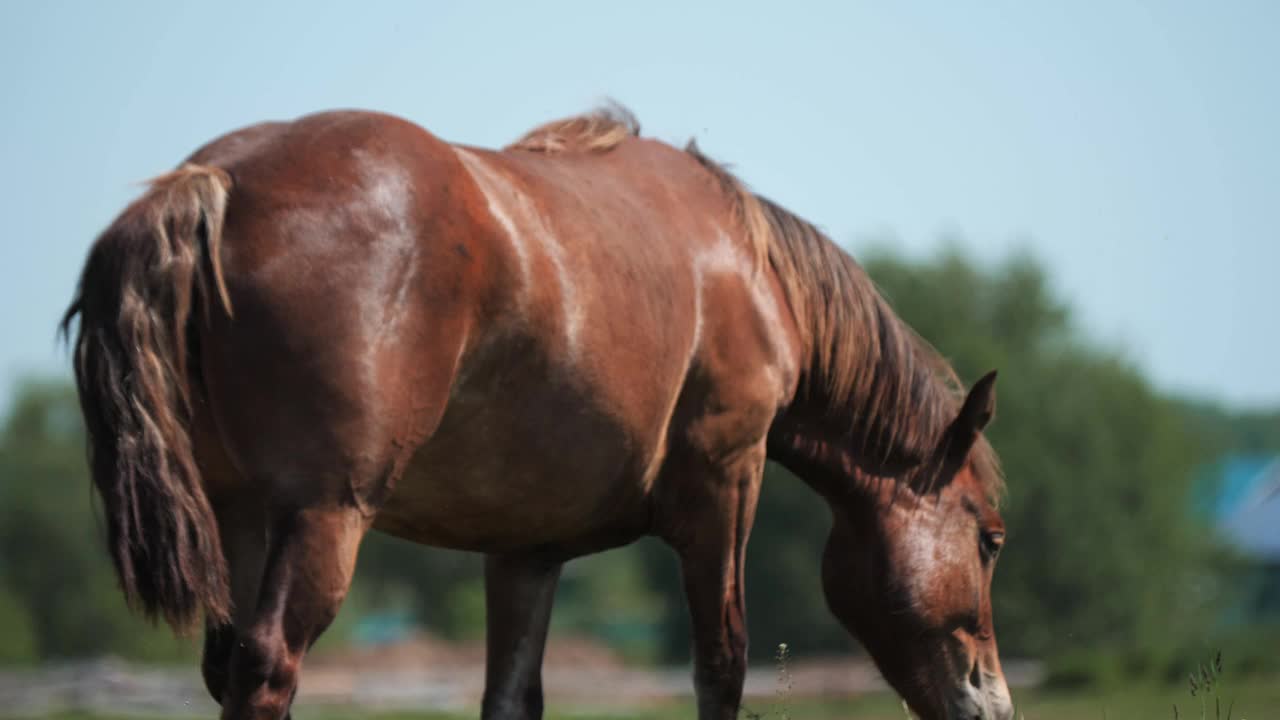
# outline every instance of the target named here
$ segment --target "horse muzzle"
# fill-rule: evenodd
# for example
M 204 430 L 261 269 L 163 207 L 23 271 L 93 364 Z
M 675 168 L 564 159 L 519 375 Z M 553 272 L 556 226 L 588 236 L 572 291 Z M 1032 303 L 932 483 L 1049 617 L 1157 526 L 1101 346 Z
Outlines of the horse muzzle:
M 943 720 L 1013 720 L 1014 710 L 1007 686 L 1002 677 L 989 677 L 982 687 L 977 687 L 967 682 L 951 693 Z

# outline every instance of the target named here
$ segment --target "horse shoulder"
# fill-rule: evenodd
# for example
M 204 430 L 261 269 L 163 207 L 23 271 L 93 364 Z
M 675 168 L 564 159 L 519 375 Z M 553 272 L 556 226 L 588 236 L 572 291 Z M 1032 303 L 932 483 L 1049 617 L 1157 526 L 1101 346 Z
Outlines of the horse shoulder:
M 685 403 L 693 408 L 687 432 L 690 443 L 709 456 L 730 454 L 762 443 L 780 408 L 785 406 L 795 391 L 799 371 L 793 330 L 785 305 L 771 289 L 769 278 L 746 267 L 736 273 L 700 272 L 700 330 L 686 391 L 695 395 Z

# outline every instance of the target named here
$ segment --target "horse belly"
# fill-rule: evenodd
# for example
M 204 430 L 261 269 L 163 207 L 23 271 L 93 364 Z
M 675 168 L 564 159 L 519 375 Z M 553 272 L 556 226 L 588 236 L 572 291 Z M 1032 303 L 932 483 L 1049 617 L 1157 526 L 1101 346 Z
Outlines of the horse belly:
M 547 377 L 522 378 L 515 372 L 481 390 L 475 380 L 454 391 L 438 431 L 415 453 L 404 474 L 381 509 L 374 527 L 415 542 L 472 551 L 502 552 L 533 548 L 608 546 L 645 532 L 648 468 L 655 466 L 660 447 L 658 427 L 649 433 L 634 428 L 589 399 L 589 393 L 574 390 Z

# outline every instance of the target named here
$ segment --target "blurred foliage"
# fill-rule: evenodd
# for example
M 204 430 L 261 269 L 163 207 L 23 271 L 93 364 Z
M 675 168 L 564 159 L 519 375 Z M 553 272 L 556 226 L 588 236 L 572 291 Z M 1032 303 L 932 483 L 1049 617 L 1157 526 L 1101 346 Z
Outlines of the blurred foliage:
M 364 600 L 370 607 L 406 612 L 423 624 L 445 637 L 455 640 L 471 639 L 483 635 L 484 611 L 482 559 L 480 555 L 429 548 L 375 532 L 370 534 L 362 546 L 355 583 L 362 592 Z
M 578 559 L 566 565 L 558 589 L 553 618 L 553 631 L 598 637 L 608 643 L 625 657 L 635 660 L 652 660 L 657 658 L 661 650 L 660 639 L 655 631 L 663 616 L 662 598 L 647 580 L 643 563 L 646 543 L 639 543 L 613 551 Z
M 1280 446 L 1280 410 L 1274 411 L 1253 410 L 1241 412 L 1231 412 L 1217 406 L 1196 400 L 1183 400 L 1184 408 L 1207 444 L 1216 450 L 1247 455 L 1275 453 Z
M 128 612 L 112 572 L 91 498 L 80 417 L 73 390 L 65 383 L 31 382 L 20 389 L 0 435 L 0 637 L 5 637 L 0 659 L 10 663 L 25 663 L 47 658 L 71 658 L 114 653 L 146 660 L 167 660 L 196 656 L 195 643 L 174 639 L 167 630 L 150 627 Z
M 918 261 L 882 249 L 863 254 L 864 265 L 901 315 L 948 357 L 966 381 L 999 367 L 998 412 L 989 434 L 1002 457 L 1010 485 L 1004 509 L 1010 537 L 994 582 L 998 633 L 1005 656 L 1048 658 L 1053 677 L 1065 683 L 1168 675 L 1218 645 L 1242 669 L 1260 669 L 1275 661 L 1257 646 L 1270 630 L 1218 621 L 1248 563 L 1217 546 L 1209 529 L 1190 510 L 1189 490 L 1195 470 L 1226 451 L 1280 452 L 1280 413 L 1235 413 L 1209 404 L 1173 398 L 1156 391 L 1129 359 L 1085 339 L 1037 261 L 1018 254 L 992 267 L 980 266 L 952 248 Z M 198 645 L 148 627 L 125 609 L 104 550 L 84 462 L 82 429 L 73 391 L 63 382 L 30 382 L 19 390 L 0 434 L 0 638 L 0 664 L 113 653 L 157 662 L 196 656 Z M 818 562 L 830 521 L 824 502 L 779 466 L 769 465 L 746 570 L 753 647 L 770 649 L 785 641 L 800 656 L 849 650 L 854 644 L 827 614 L 819 587 Z M 674 556 L 657 541 L 645 540 L 632 547 L 569 563 L 562 579 L 553 621 L 556 631 L 594 635 L 632 658 L 688 661 L 688 622 Z M 365 613 L 401 614 L 450 639 L 477 639 L 483 632 L 482 566 L 478 555 L 425 548 L 374 533 L 364 545 L 351 599 L 323 645 L 344 643 Z

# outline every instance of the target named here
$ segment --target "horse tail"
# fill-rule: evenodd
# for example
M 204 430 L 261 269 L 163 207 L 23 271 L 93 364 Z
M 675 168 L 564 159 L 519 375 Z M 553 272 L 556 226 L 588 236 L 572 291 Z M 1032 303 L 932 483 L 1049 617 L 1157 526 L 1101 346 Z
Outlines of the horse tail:
M 122 588 L 130 605 L 153 620 L 162 616 L 179 634 L 192 628 L 203 613 L 216 622 L 226 622 L 230 613 L 229 579 L 215 516 L 195 462 L 191 432 L 193 378 L 188 374 L 188 352 L 197 324 L 189 321 L 195 307 L 208 318 L 215 301 L 230 315 L 231 307 L 219 258 L 230 176 L 220 169 L 189 164 L 152 181 L 147 192 L 125 210 L 97 240 L 89 253 L 75 296 L 60 325 L 65 338 L 76 315 L 80 320 L 73 350 L 75 376 L 86 427 L 91 475 L 104 507 L 108 546 Z

